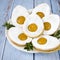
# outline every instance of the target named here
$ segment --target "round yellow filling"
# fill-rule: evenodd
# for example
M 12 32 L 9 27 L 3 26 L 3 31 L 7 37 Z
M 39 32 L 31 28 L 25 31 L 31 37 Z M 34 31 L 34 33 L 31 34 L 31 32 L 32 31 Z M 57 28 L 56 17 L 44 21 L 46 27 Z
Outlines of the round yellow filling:
M 44 30 L 50 30 L 51 28 L 51 24 L 48 22 L 44 22 Z
M 34 32 L 38 29 L 37 25 L 34 23 L 33 23 L 29 25 L 28 28 L 29 31 Z
M 45 16 L 43 12 L 37 12 L 36 14 L 41 18 L 43 18 Z
M 20 33 L 22 34 L 19 34 L 18 38 L 23 41 L 27 39 L 27 37 L 24 33 Z
M 37 42 L 42 45 L 46 44 L 47 43 L 47 39 L 43 37 L 42 37 L 38 39 Z
M 25 20 L 25 17 L 23 16 L 19 16 L 17 19 L 17 23 L 20 24 L 24 24 Z

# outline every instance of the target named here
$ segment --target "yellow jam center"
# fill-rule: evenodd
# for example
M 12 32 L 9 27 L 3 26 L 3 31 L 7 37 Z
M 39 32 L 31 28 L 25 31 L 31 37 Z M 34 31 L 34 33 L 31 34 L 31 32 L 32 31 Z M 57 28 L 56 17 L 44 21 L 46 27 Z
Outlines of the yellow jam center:
M 37 12 L 36 14 L 41 18 L 43 18 L 45 16 L 43 12 Z
M 27 39 L 27 37 L 24 33 L 20 33 L 22 34 L 19 34 L 18 38 L 23 41 Z
M 38 29 L 37 25 L 34 23 L 33 23 L 29 25 L 28 28 L 29 31 L 34 32 Z
M 44 22 L 44 29 L 47 30 L 51 29 L 51 24 L 48 22 Z
M 47 39 L 43 37 L 41 38 L 40 38 L 36 41 L 40 44 L 43 45 L 47 43 Z
M 17 19 L 17 23 L 20 24 L 24 24 L 25 20 L 25 17 L 23 16 L 19 16 Z

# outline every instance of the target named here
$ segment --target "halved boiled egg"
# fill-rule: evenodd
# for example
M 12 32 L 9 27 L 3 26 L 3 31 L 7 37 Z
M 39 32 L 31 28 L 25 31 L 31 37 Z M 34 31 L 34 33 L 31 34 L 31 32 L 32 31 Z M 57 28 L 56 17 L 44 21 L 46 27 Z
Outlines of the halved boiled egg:
M 54 37 L 46 35 L 43 35 L 37 38 L 34 38 L 32 41 L 34 47 L 39 50 L 49 52 L 47 51 L 51 51 L 59 48 L 60 47 L 60 43 L 58 39 Z
M 27 10 L 28 9 L 26 9 L 23 7 L 19 5 L 15 7 L 12 13 L 12 18 L 11 16 L 12 24 L 16 26 L 20 26 L 21 27 L 24 23 L 26 19 L 26 18 L 29 14 Z
M 24 33 L 30 37 L 36 37 L 42 34 L 44 28 L 42 20 L 35 14 L 31 14 L 30 17 L 29 15 L 23 26 L 23 29 Z
M 33 9 L 32 13 L 36 14 L 41 18 L 42 18 L 49 15 L 50 13 L 50 8 L 48 4 L 44 3 L 41 4 L 37 6 Z
M 60 23 L 59 18 L 59 16 L 55 14 L 52 14 L 48 16 L 43 18 L 44 26 L 44 33 L 42 34 L 46 34 L 50 35 L 57 31 L 58 28 Z
M 31 42 L 32 38 L 28 37 L 22 30 L 22 28 L 14 27 L 13 27 L 9 29 L 8 32 L 8 36 L 12 42 L 14 42 L 16 44 L 20 45 L 24 45 L 29 42 Z

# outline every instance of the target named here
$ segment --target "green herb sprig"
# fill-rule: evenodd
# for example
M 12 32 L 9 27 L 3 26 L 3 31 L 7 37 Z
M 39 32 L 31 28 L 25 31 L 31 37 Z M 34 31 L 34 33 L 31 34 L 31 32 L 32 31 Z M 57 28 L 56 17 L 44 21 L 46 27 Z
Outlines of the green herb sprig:
M 24 48 L 25 49 L 28 51 L 33 50 L 33 46 L 32 42 L 29 42 L 28 44 L 27 42 Z
M 11 27 L 15 27 L 15 26 L 7 22 L 3 25 L 3 26 L 7 28 L 8 31 Z
M 59 39 L 60 37 L 60 30 L 58 30 L 58 31 L 51 35 L 52 36 L 53 36 Z

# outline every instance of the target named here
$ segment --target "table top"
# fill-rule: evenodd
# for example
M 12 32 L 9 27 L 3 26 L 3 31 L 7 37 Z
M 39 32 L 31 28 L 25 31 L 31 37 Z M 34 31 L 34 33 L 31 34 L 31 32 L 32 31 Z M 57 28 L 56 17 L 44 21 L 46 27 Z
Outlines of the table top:
M 60 2 L 59 3 L 60 0 L 0 0 L 0 60 L 60 60 L 60 52 L 59 54 L 60 51 L 48 54 L 40 53 L 37 54 L 33 53 L 31 54 L 20 51 L 13 47 L 8 41 L 5 36 L 5 31 L 4 27 L 1 26 L 11 17 L 11 15 L 12 11 L 15 6 L 17 5 L 21 5 L 27 8 L 27 9 L 31 9 L 35 7 L 37 5 L 42 3 L 46 3 L 50 5 L 52 13 L 54 13 L 60 15 L 60 4 L 59 6 Z

